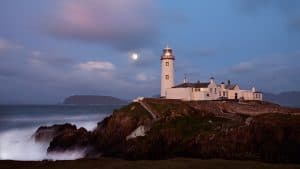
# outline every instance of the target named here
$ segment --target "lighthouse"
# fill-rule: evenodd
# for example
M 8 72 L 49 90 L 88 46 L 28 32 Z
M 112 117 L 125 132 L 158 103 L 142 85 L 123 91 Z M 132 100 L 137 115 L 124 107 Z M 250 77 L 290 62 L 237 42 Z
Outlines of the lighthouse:
M 166 95 L 167 89 L 172 88 L 174 85 L 174 65 L 175 57 L 172 52 L 173 52 L 171 48 L 167 47 L 163 49 L 163 53 L 161 57 L 161 95 L 159 95 L 163 98 L 167 96 Z

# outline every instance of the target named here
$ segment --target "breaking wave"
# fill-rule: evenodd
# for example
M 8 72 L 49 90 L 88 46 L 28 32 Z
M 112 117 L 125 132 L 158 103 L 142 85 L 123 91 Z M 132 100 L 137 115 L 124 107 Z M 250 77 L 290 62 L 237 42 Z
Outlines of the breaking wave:
M 47 154 L 47 150 L 49 143 L 45 142 L 43 143 L 39 142 L 35 142 L 32 136 L 37 129 L 42 125 L 48 125 L 68 123 L 75 124 L 78 128 L 83 127 L 90 131 L 96 127 L 98 122 L 108 115 L 107 113 L 98 114 L 74 115 L 63 115 L 39 117 L 30 116 L 25 118 L 16 117 L 12 117 L 8 118 L 7 117 L 1 118 L 0 123 L 5 124 L 10 124 L 14 127 L 5 128 L 5 126 L 2 126 L 2 130 L 0 130 L 0 160 L 9 160 L 32 161 L 37 161 L 46 159 L 53 160 L 72 160 L 81 158 L 84 156 L 85 150 L 68 151 L 63 153 L 55 153 Z M 26 122 L 26 125 L 18 125 L 18 124 Z M 28 122 L 34 125 L 27 125 Z

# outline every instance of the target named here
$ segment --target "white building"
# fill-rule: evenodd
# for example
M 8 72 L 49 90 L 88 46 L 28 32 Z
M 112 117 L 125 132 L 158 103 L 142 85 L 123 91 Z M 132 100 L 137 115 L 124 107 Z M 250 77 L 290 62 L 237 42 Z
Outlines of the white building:
M 226 85 L 223 81 L 220 85 L 216 83 L 214 77 L 210 78 L 209 82 L 201 82 L 199 81 L 195 83 L 190 83 L 185 79 L 182 84 L 174 85 L 174 65 L 175 57 L 173 54 L 172 49 L 167 47 L 168 48 L 163 49 L 163 54 L 161 57 L 161 97 L 169 99 L 178 99 L 190 101 L 193 100 L 220 100 L 225 99 L 236 100 L 240 99 L 247 100 L 262 100 L 262 93 L 257 91 L 256 91 L 254 87 L 250 90 L 241 90 L 238 84 L 231 84 L 229 80 Z
M 172 53 L 172 49 L 167 47 L 168 48 L 163 49 L 163 54 L 161 57 L 161 69 L 162 67 L 161 76 L 161 97 L 166 97 L 167 89 L 172 88 L 174 85 L 174 65 L 175 57 Z

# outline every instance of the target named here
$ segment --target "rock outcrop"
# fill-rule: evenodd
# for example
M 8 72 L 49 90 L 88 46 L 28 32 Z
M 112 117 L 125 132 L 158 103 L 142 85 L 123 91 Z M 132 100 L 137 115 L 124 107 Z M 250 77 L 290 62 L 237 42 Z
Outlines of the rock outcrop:
M 59 135 L 61 135 L 65 133 L 71 133 L 76 131 L 77 129 L 75 125 L 67 124 L 62 124 L 64 125 L 60 125 L 46 126 L 42 126 L 38 128 L 36 132 L 35 132 L 33 136 L 35 140 L 35 141 L 40 142 L 49 142 L 55 137 Z
M 300 158 L 299 154 L 300 150 L 300 117 L 299 115 L 300 109 L 294 109 L 282 107 L 276 104 L 256 101 L 239 102 L 229 101 L 211 101 L 185 102 L 177 100 L 145 99 L 142 101 L 147 104 L 158 119 L 153 119 L 153 117 L 140 103 L 132 103 L 118 110 L 114 111 L 112 115 L 100 122 L 95 130 L 91 132 L 81 129 L 72 130 L 72 132 L 60 132 L 54 136 L 47 151 L 63 151 L 81 147 L 88 147 L 87 157 L 105 156 L 126 158 L 127 159 L 161 159 L 179 156 L 201 158 L 216 158 L 250 160 L 262 160 L 272 162 L 291 162 L 300 163 Z M 144 133 L 139 133 L 141 125 L 144 129 Z
M 89 146 L 90 137 L 90 133 L 85 129 L 83 128 L 79 128 L 79 129 L 72 132 L 64 133 L 62 133 L 53 138 L 53 140 L 51 141 L 47 151 L 50 152 L 61 152 L 70 150 L 87 149 Z
M 43 126 L 39 128 L 38 129 L 34 134 L 33 136 L 36 142 L 49 142 L 48 152 L 55 151 L 63 152 L 63 151 L 76 149 L 88 147 L 91 133 L 89 133 L 86 129 L 82 128 L 76 129 L 78 128 L 74 125 L 68 124 L 64 124 L 60 125 L 55 125 L 47 127 L 48 126 Z

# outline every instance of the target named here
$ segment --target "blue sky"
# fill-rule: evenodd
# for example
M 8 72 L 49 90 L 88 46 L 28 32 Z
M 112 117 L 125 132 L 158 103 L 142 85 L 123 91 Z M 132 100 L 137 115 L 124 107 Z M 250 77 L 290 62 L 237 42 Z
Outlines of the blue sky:
M 78 94 L 110 95 L 127 99 L 139 96 L 151 96 L 159 93 L 160 83 L 160 59 L 161 51 L 167 44 L 172 47 L 176 56 L 176 83 L 182 82 L 184 73 L 188 73 L 190 81 L 207 81 L 210 76 L 214 76 L 218 82 L 230 80 L 239 84 L 244 88 L 255 86 L 262 91 L 276 93 L 286 91 L 300 90 L 300 78 L 298 78 L 300 70 L 300 2 L 296 0 L 283 1 L 279 0 L 224 0 L 176 1 L 166 0 L 162 1 L 138 0 L 46 0 L 42 1 L 36 0 L 19 1 L 15 0 L 0 0 L 0 103 L 60 103 L 66 96 Z M 131 52 L 137 52 L 141 55 L 137 61 L 133 61 L 130 57 Z

